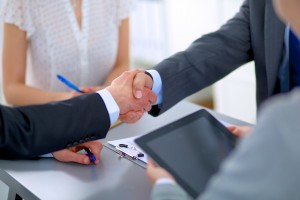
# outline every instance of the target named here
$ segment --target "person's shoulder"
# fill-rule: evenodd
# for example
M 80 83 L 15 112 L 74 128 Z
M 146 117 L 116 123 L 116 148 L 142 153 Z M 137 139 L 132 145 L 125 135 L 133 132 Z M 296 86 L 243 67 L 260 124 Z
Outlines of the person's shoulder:
M 10 17 L 16 19 L 14 20 L 21 19 L 24 21 L 28 16 L 31 11 L 35 9 L 34 6 L 36 3 L 36 1 L 34 0 L 4 0 L 2 6 L 1 10 L 5 20 L 5 17 Z
M 156 200 L 166 199 L 181 200 L 191 200 L 191 198 L 179 185 L 175 184 L 158 184 L 154 185 L 151 195 L 151 199 Z
M 288 120 L 289 124 L 298 124 L 298 120 L 300 116 L 300 89 L 295 89 L 289 93 L 281 94 L 275 96 L 263 103 L 259 112 L 259 118 L 267 118 L 270 120 L 279 122 Z

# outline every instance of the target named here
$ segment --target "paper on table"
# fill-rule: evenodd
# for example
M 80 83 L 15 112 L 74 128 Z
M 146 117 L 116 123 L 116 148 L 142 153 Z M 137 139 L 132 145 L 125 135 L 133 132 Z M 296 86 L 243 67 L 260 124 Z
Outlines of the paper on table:
M 141 150 L 138 146 L 134 141 L 137 137 L 141 137 L 139 136 L 134 136 L 136 137 L 131 137 L 123 139 L 115 140 L 111 141 L 108 141 L 109 144 L 114 146 L 117 150 L 122 152 L 129 156 L 133 159 L 135 159 L 143 161 L 145 163 L 147 163 L 147 156 L 145 152 Z M 127 146 L 129 147 L 120 147 L 119 144 L 129 145 Z M 141 157 L 138 157 L 138 154 L 141 153 L 145 156 Z

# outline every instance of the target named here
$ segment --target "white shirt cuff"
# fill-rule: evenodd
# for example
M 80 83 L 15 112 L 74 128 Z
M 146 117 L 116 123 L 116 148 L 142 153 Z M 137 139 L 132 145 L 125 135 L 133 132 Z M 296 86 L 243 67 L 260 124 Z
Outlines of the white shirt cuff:
M 175 185 L 176 183 L 173 179 L 167 178 L 162 178 L 158 179 L 155 183 L 155 185 L 168 184 L 170 184 Z
M 102 97 L 102 98 L 106 106 L 107 110 L 109 114 L 111 124 L 115 123 L 118 120 L 119 116 L 120 110 L 116 102 L 110 93 L 110 92 L 105 89 L 103 89 L 96 92 Z
M 156 70 L 145 70 L 149 73 L 150 73 L 153 79 L 153 84 L 152 91 L 156 94 L 157 98 L 157 100 L 154 104 L 154 105 L 161 104 L 163 99 L 162 98 L 163 91 L 162 90 L 162 82 L 161 78 L 159 74 Z

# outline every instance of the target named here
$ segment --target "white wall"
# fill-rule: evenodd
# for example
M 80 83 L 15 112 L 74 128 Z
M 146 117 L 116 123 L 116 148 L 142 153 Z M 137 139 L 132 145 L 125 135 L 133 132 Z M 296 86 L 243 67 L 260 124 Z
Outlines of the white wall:
M 155 63 L 177 52 L 185 49 L 195 40 L 205 34 L 219 28 L 223 14 L 222 4 L 220 4 L 220 0 L 184 0 L 139 0 L 136 8 L 131 17 L 131 37 L 132 56 L 133 60 L 140 59 Z
M 171 55 L 179 51 L 186 49 L 191 43 L 202 35 L 217 29 L 220 23 L 219 15 L 220 7 L 217 0 L 184 0 L 160 0 L 152 1 L 140 0 L 136 9 L 131 18 L 132 54 L 133 65 L 136 67 L 142 67 L 140 66 L 150 67 Z M 207 100 L 212 98 L 212 88 L 210 87 L 188 98 L 193 101 Z
M 205 34 L 213 31 L 217 29 L 237 12 L 243 0 L 172 0 L 160 0 L 152 1 L 140 0 L 136 11 L 132 17 L 132 60 L 137 61 L 137 66 L 143 65 L 143 61 L 148 67 L 177 52 L 185 49 L 196 39 Z M 256 115 L 255 92 L 254 69 L 253 64 L 249 64 L 237 70 L 213 86 L 194 95 L 188 98 L 189 100 L 198 101 L 209 99 L 213 96 L 216 111 L 220 112 L 233 117 L 238 118 L 251 123 L 255 123 Z
M 245 65 L 235 71 L 214 85 L 213 91 L 215 110 L 221 113 L 246 121 L 250 123 L 256 123 L 256 105 L 255 94 L 256 88 L 254 68 L 254 62 Z M 222 2 L 222 9 L 220 19 L 222 24 L 226 22 L 226 20 L 230 18 L 238 11 L 241 4 L 242 4 L 243 0 L 227 0 Z

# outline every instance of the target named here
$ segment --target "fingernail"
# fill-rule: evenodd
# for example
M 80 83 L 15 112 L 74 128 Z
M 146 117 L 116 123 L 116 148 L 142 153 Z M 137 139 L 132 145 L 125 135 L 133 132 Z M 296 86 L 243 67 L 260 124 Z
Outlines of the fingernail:
M 141 98 L 142 97 L 142 93 L 141 90 L 136 90 L 135 94 L 136 98 Z
M 89 158 L 84 158 L 84 164 L 89 164 Z

